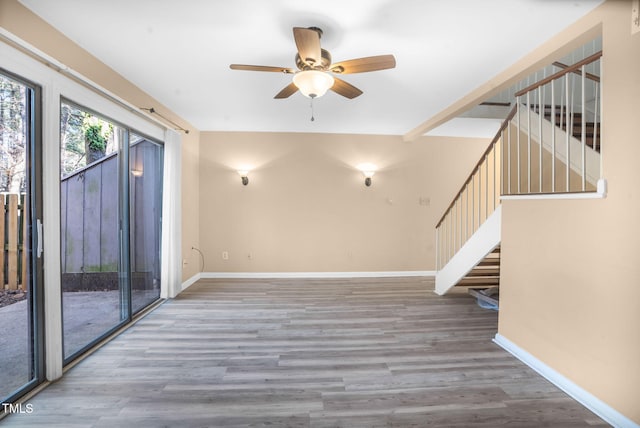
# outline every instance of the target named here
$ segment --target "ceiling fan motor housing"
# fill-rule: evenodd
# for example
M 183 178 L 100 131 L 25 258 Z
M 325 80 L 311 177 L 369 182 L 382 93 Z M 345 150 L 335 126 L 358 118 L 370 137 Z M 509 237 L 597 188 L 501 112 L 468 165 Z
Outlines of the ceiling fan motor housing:
M 312 69 L 321 70 L 327 70 L 330 66 L 332 62 L 332 58 L 330 52 L 324 49 L 321 49 L 321 59 L 320 64 L 316 64 L 310 65 L 308 59 L 305 63 L 302 59 L 299 54 L 296 54 L 295 59 L 296 66 L 300 70 L 308 70 Z

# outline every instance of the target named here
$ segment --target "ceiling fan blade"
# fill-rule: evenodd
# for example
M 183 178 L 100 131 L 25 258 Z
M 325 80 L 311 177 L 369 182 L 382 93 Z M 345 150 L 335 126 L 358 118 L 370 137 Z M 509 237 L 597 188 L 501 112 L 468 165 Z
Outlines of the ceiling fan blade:
M 302 61 L 311 67 L 321 64 L 321 55 L 320 36 L 319 32 L 313 29 L 297 27 L 293 27 L 293 32 L 295 41 L 299 55 Z
M 267 72 L 279 72 L 289 74 L 295 73 L 294 69 L 283 67 L 262 66 L 256 65 L 230 64 L 230 68 L 234 70 L 256 71 Z
M 355 98 L 363 93 L 361 90 L 350 84 L 334 76 L 334 84 L 331 89 L 335 92 L 347 98 L 351 99 Z
M 378 56 L 373 56 L 339 62 L 331 65 L 331 71 L 341 74 L 345 74 L 366 72 L 382 70 L 394 68 L 396 65 L 395 57 L 392 55 L 380 55 Z
M 282 99 L 287 98 L 294 94 L 294 93 L 298 91 L 298 87 L 292 82 L 279 92 L 274 98 L 277 99 Z

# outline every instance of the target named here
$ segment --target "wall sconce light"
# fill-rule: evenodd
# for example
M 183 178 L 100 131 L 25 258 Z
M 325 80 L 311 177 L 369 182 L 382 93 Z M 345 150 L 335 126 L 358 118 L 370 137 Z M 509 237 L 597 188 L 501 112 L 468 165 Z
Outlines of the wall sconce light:
M 362 171 L 362 172 L 365 178 L 365 184 L 367 187 L 371 186 L 372 180 L 372 178 L 375 173 L 377 169 L 377 166 L 368 163 L 366 164 L 362 164 L 357 167 Z
M 363 173 L 365 177 L 365 184 L 367 187 L 371 186 L 372 180 L 372 176 L 373 176 L 375 172 L 373 171 L 363 171 Z
M 241 178 L 242 184 L 246 186 L 247 185 L 249 181 L 248 176 L 249 171 L 247 170 L 239 170 L 237 171 Z
M 131 173 L 134 177 L 141 177 L 143 174 L 143 170 L 133 169 L 132 168 Z

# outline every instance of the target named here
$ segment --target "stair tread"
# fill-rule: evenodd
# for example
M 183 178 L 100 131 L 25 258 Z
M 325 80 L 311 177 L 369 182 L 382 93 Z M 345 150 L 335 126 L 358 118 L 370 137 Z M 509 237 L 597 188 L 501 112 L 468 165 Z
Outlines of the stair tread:
M 488 260 L 484 260 L 480 262 L 479 263 L 477 266 L 482 266 L 482 267 L 486 266 L 488 267 L 495 266 L 499 266 L 500 264 L 500 262 L 498 261 Z
M 464 277 L 467 278 L 485 278 L 498 277 L 499 279 L 499 272 L 483 272 L 473 271 L 471 272 Z
M 498 285 L 499 283 L 499 277 L 494 277 L 496 278 L 465 278 L 460 281 L 457 285 L 459 286 L 470 285 Z

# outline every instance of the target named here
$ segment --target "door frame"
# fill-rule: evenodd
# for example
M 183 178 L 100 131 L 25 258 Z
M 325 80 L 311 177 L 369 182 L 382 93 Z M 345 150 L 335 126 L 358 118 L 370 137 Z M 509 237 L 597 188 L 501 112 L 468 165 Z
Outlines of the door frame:
M 29 250 L 28 258 L 29 262 L 28 278 L 29 282 L 26 287 L 28 291 L 29 316 L 30 358 L 29 362 L 32 379 L 4 399 L 8 402 L 13 402 L 45 381 L 45 337 L 44 292 L 44 270 L 42 230 L 43 206 L 42 178 L 43 174 L 42 151 L 43 146 L 42 133 L 43 124 L 42 115 L 42 86 L 6 69 L 0 67 L 1 74 L 27 87 L 26 108 L 26 114 L 28 121 L 25 149 L 25 158 L 27 178 L 28 213 L 27 222 Z

